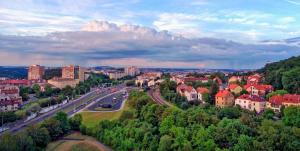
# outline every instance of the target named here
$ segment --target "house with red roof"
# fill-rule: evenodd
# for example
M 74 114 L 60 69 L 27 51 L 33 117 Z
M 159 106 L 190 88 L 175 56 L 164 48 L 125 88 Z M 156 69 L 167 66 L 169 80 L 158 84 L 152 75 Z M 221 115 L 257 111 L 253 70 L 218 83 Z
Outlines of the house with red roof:
M 281 107 L 284 106 L 300 106 L 300 95 L 294 94 L 284 94 L 283 96 L 279 95 L 277 95 L 270 97 L 268 102 L 266 103 L 266 107 L 271 109 L 275 111 L 276 112 L 280 112 Z
M 247 80 L 247 84 L 250 85 L 257 85 L 261 82 L 261 78 L 263 78 L 258 74 L 253 74 L 255 75 L 248 76 Z
M 28 80 L 13 79 L 5 79 L 7 80 L 2 80 L 0 81 L 0 85 L 7 85 L 22 86 L 29 86 L 30 85 L 30 81 Z
M 244 94 L 240 96 L 236 99 L 235 100 L 235 105 L 237 105 L 244 109 L 246 109 L 252 111 L 256 111 L 258 113 L 262 112 L 263 111 L 264 111 L 266 104 L 266 102 L 262 97 L 254 95 Z
M 265 85 L 261 84 L 260 85 L 256 84 L 252 85 L 248 84 L 244 86 L 244 88 L 249 94 L 254 95 L 260 96 L 264 96 L 268 93 L 272 92 L 273 90 L 273 86 L 269 85 Z
M 233 83 L 234 84 L 229 84 L 228 89 L 235 94 L 240 94 L 240 92 L 244 89 L 242 87 L 237 84 Z
M 188 86 L 184 84 L 179 84 L 181 85 L 178 85 L 176 89 L 177 93 L 178 93 L 182 96 L 185 96 L 189 102 L 190 101 L 197 100 L 197 92 L 192 86 Z
M 217 107 L 221 107 L 232 106 L 234 105 L 234 97 L 233 95 L 230 91 L 226 90 L 221 90 L 216 94 L 215 99 L 215 104 Z
M 240 82 L 242 81 L 242 76 L 231 76 L 228 80 L 229 85 L 230 84 Z
M 2 96 L 6 96 L 10 98 L 20 102 L 21 103 L 22 103 L 22 99 L 20 95 L 19 94 L 19 87 L 12 85 L 1 85 L 0 88 L 0 93 Z
M 209 92 L 209 90 L 207 88 L 203 87 L 199 87 L 195 90 L 197 91 L 198 100 L 202 102 L 204 103 L 206 103 L 202 101 L 205 101 L 203 100 L 203 96 L 204 94 L 208 94 Z

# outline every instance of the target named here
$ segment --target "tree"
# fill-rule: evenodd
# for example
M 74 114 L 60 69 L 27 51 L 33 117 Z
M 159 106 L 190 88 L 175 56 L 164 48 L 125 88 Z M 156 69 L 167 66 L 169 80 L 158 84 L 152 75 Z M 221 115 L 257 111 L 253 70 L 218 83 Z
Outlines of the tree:
M 48 130 L 46 128 L 37 126 L 32 126 L 30 127 L 29 127 L 27 131 L 28 131 L 28 135 L 32 138 L 33 142 L 37 145 L 36 146 L 43 148 L 47 146 L 50 141 L 51 138 L 50 137 Z
M 80 126 L 82 122 L 82 115 L 80 114 L 76 114 L 71 118 L 70 117 L 69 122 L 72 130 L 80 130 Z
M 38 84 L 34 84 L 32 87 L 33 90 L 36 96 L 36 97 L 40 97 L 40 93 L 41 93 L 40 89 L 41 89 L 39 85 Z
M 238 139 L 238 143 L 234 145 L 233 150 L 236 151 L 251 151 L 253 150 L 253 146 L 252 141 L 253 143 L 253 138 L 246 135 L 240 135 L 240 137 Z
M 300 107 L 296 106 L 288 106 L 290 107 L 286 107 L 284 110 L 284 114 L 283 119 L 284 124 L 290 126 L 295 126 L 299 128 L 300 128 Z
M 300 75 L 299 77 L 300 73 L 300 67 L 296 68 L 295 68 L 289 71 L 283 73 L 282 80 L 282 82 L 284 89 L 291 93 L 300 93 Z
M 3 119 L 3 123 L 5 124 L 6 123 L 13 122 L 17 120 L 17 114 L 16 116 L 15 112 L 9 111 L 7 112 L 0 112 L 0 118 L 1 122 L 0 120 L 0 126 L 2 126 L 2 117 Z
M 54 118 L 59 121 L 60 128 L 61 128 L 64 134 L 68 133 L 70 129 L 70 125 L 68 119 L 68 115 L 64 112 L 60 112 L 56 113 L 56 114 Z
M 124 121 L 128 119 L 133 119 L 134 117 L 135 111 L 133 110 L 127 110 L 123 111 L 119 119 L 120 121 Z
M 273 92 L 267 94 L 266 98 L 268 99 L 275 95 L 279 95 L 284 96 L 282 95 L 287 94 L 289 93 L 285 90 L 277 90 Z
M 219 91 L 219 87 L 218 83 L 214 82 L 213 82 L 211 87 L 210 90 L 211 94 L 210 92 L 210 101 L 208 103 L 213 105 L 214 103 L 215 105 L 215 96 L 218 92 Z
M 63 135 L 63 131 L 61 127 L 59 126 L 61 126 L 59 121 L 53 118 L 51 118 L 46 120 L 42 123 L 42 125 L 41 126 L 47 129 L 51 138 L 51 140 L 55 140 L 59 138 L 59 137 Z
M 241 116 L 241 112 L 239 108 L 237 107 L 224 107 L 223 109 L 222 107 L 218 114 L 218 117 L 221 119 L 225 117 L 230 119 L 239 118 Z
M 1 136 L 0 137 L 0 150 L 3 151 L 16 151 L 18 150 L 17 145 L 17 143 L 15 139 L 15 136 L 11 135 L 13 134 L 8 134 L 6 133 Z
M 274 115 L 275 117 L 275 112 L 271 109 L 268 108 L 264 111 L 263 116 L 264 118 L 269 119 L 273 119 Z
M 50 85 L 47 84 L 45 87 L 45 95 L 47 96 L 51 96 L 53 92 L 53 90 Z
M 35 146 L 36 147 L 34 142 L 31 136 L 28 135 L 27 131 L 22 131 L 24 132 L 20 132 L 15 135 L 15 140 L 17 143 L 16 142 L 18 150 L 23 151 L 34 151 L 36 150 Z

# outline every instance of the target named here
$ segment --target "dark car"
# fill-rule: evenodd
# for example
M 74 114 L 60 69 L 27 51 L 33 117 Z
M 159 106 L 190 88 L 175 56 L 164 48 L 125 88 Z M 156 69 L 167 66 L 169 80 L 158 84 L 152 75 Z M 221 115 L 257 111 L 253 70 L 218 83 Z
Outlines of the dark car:
M 104 108 L 112 108 L 112 105 L 110 104 L 102 104 L 101 107 Z

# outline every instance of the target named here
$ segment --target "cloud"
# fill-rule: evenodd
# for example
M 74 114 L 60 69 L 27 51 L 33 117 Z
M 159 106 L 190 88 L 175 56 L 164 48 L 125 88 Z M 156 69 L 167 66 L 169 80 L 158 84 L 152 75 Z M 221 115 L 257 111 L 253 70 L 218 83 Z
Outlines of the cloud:
M 135 65 L 143 67 L 175 67 L 198 68 L 257 68 L 263 66 L 267 60 L 275 61 L 281 59 L 300 54 L 300 50 L 299 45 L 292 45 L 288 43 L 269 43 L 265 42 L 253 44 L 244 44 L 223 39 L 209 38 L 185 38 L 181 36 L 174 35 L 166 31 L 158 31 L 154 29 L 130 24 L 119 25 L 104 21 L 93 21 L 84 26 L 82 31 L 56 32 L 43 36 L 16 36 L 0 35 L 0 60 L 2 65 L 18 65 L 41 64 L 49 66 L 58 66 L 72 63 L 86 66 L 95 65 L 105 65 L 122 66 Z
M 183 35 L 183 36 L 191 38 L 200 37 L 222 37 L 222 38 L 234 40 L 242 42 L 255 42 L 266 39 L 270 39 L 276 37 L 283 37 L 288 38 L 285 33 L 294 32 L 298 29 L 299 26 L 296 21 L 296 18 L 292 16 L 279 16 L 275 15 L 275 14 L 257 11 L 235 10 L 229 10 L 209 11 L 205 10 L 198 13 L 163 13 L 159 14 L 157 18 L 153 23 L 154 27 L 159 30 L 167 30 L 175 34 Z M 271 34 L 264 34 L 269 33 Z
M 300 1 L 292 0 L 284 0 L 287 2 L 294 5 L 299 5 L 300 7 Z

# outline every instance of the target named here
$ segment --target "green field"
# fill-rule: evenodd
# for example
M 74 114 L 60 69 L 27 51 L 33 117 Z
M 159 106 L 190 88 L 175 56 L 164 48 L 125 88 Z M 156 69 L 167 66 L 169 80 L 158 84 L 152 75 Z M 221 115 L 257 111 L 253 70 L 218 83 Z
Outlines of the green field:
M 105 150 L 101 144 L 95 139 L 91 137 L 83 135 L 82 135 L 79 133 L 73 133 L 69 135 L 64 138 L 73 139 L 75 140 L 59 140 L 51 143 L 47 146 L 46 151 L 103 151 Z
M 128 102 L 127 100 L 126 102 L 123 109 L 115 112 L 86 112 L 84 111 L 80 113 L 82 115 L 83 119 L 83 124 L 88 127 L 93 127 L 97 125 L 100 121 L 105 120 L 114 120 L 119 118 L 124 110 L 128 110 L 129 109 Z

